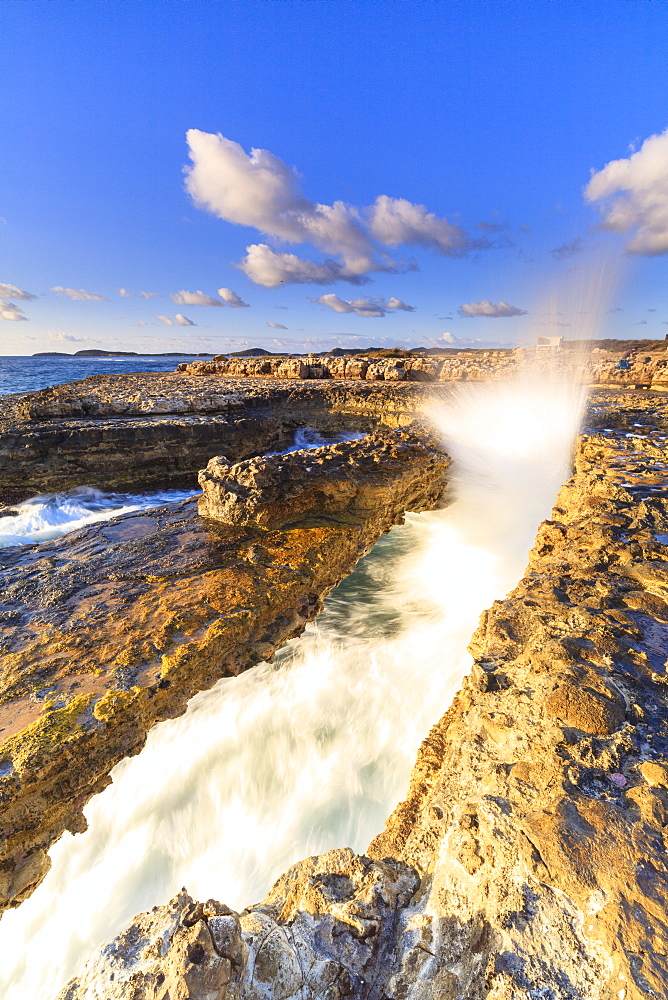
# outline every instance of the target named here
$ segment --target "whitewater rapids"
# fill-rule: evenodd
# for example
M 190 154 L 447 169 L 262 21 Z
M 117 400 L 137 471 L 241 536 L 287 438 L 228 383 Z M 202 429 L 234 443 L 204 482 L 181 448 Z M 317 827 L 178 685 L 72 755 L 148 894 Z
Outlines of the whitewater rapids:
M 258 901 L 285 868 L 307 856 L 347 845 L 362 853 L 406 790 L 419 743 L 447 708 L 471 663 L 466 648 L 481 612 L 517 584 L 540 521 L 549 515 L 558 489 L 567 476 L 585 399 L 580 389 L 556 379 L 536 383 L 473 386 L 430 414 L 453 460 L 451 474 L 453 502 L 445 511 L 409 516 L 405 525 L 395 528 L 332 594 L 315 625 L 280 651 L 273 665 L 262 664 L 193 698 L 184 716 L 153 727 L 142 754 L 122 762 L 112 771 L 113 783 L 86 806 L 87 833 L 65 836 L 51 849 L 52 869 L 30 899 L 0 920 L 0 995 L 50 1000 L 99 945 L 110 940 L 140 911 L 165 902 L 184 885 L 198 899 L 216 898 L 238 909 Z

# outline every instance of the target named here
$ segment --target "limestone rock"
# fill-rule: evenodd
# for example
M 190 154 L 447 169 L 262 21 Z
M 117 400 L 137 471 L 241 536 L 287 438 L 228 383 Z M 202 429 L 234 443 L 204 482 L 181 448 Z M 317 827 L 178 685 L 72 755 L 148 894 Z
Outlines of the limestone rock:
M 215 453 L 222 453 L 234 462 L 268 451 L 288 448 L 298 427 L 311 426 L 327 434 L 345 431 L 368 432 L 380 426 L 395 428 L 411 423 L 425 398 L 425 386 L 400 382 L 305 381 L 296 377 L 293 368 L 274 379 L 230 378 L 208 372 L 212 362 L 197 362 L 207 367 L 207 374 L 179 373 L 112 376 L 94 376 L 83 381 L 27 394 L 4 403 L 0 416 L 0 502 L 12 504 L 42 493 L 64 490 L 83 485 L 118 491 L 163 488 L 167 486 L 195 486 L 197 473 Z
M 414 870 L 396 861 L 375 862 L 346 850 L 332 851 L 294 866 L 280 879 L 262 902 L 238 915 L 215 902 L 195 904 L 184 890 L 167 905 L 137 917 L 130 927 L 94 957 L 81 975 L 62 989 L 58 1000 L 128 1000 L 174 1000 L 184 998 L 191 1000 L 309 1000 L 380 996 L 379 987 L 395 960 L 397 916 L 411 899 L 419 881 Z
M 354 517 L 365 518 L 386 508 L 390 489 L 389 504 L 413 510 L 438 505 L 449 461 L 438 449 L 425 445 L 425 433 L 405 430 L 400 432 L 376 432 L 360 440 L 277 456 L 261 457 L 231 466 L 222 456 L 212 459 L 198 477 L 204 494 L 199 503 L 200 513 L 226 523 L 274 528 L 304 517 L 347 513 Z M 425 484 L 433 483 L 433 496 L 426 500 Z

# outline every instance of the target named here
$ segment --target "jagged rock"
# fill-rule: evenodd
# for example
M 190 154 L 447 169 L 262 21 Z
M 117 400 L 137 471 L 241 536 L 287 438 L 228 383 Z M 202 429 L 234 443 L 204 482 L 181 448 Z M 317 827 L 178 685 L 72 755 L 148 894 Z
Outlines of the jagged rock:
M 379 997 L 378 986 L 395 959 L 397 915 L 410 900 L 420 880 L 411 868 L 393 860 L 374 862 L 347 849 L 331 851 L 319 858 L 310 858 L 287 871 L 260 904 L 237 915 L 214 901 L 198 905 L 183 891 L 168 904 L 142 916 L 90 961 L 83 973 L 62 989 L 58 1000 L 128 1000 L 181 1000 L 251 1000 L 317 1000 L 338 1000 L 352 996 Z
M 26 899 L 48 871 L 47 850 L 66 828 L 75 833 L 86 827 L 81 809 L 108 781 L 108 772 L 121 758 L 139 752 L 153 723 L 180 714 L 193 694 L 272 656 L 277 647 L 302 631 L 319 610 L 328 591 L 352 571 L 359 558 L 408 510 L 427 509 L 440 504 L 449 458 L 406 431 L 329 447 L 355 487 L 350 506 L 335 512 L 325 503 L 305 508 L 299 497 L 280 508 L 290 524 L 275 530 L 276 496 L 273 488 L 287 457 L 279 455 L 233 467 L 231 475 L 247 481 L 257 466 L 263 470 L 243 500 L 237 495 L 233 524 L 198 517 L 196 500 L 120 517 L 40 545 L 0 549 L 0 799 L 3 809 L 0 831 L 0 909 Z M 289 465 L 295 481 L 307 482 L 312 461 L 331 467 L 326 448 L 290 455 Z
M 276 528 L 302 517 L 345 513 L 356 518 L 378 517 L 389 501 L 395 507 L 399 496 L 404 509 L 439 505 L 448 460 L 435 448 L 425 447 L 425 430 L 420 435 L 405 430 L 400 432 L 377 432 L 358 441 L 312 449 L 307 454 L 296 452 L 282 456 L 260 457 L 232 465 L 223 457 L 213 458 L 198 477 L 203 494 L 198 506 L 201 514 L 229 524 L 257 525 L 264 528 Z M 433 500 L 425 502 L 425 483 L 433 482 Z
M 296 429 L 308 425 L 324 432 L 370 431 L 379 426 L 395 428 L 410 423 L 425 398 L 424 387 L 417 384 L 298 380 L 292 377 L 277 379 L 226 379 L 217 375 L 155 374 L 98 376 L 5 401 L 0 418 L 0 500 L 12 504 L 41 493 L 65 490 L 84 484 L 107 490 L 149 489 L 170 486 L 195 486 L 197 473 L 213 455 L 223 453 L 232 461 L 290 446 Z
M 484 616 L 470 647 L 477 662 L 453 706 L 422 745 L 408 795 L 369 850 L 372 857 L 394 855 L 422 873 L 421 903 L 410 912 L 411 926 L 423 929 L 437 918 L 442 928 L 425 976 L 452 983 L 444 996 L 500 998 L 569 997 L 597 1000 L 663 997 L 668 989 L 667 855 L 668 793 L 664 788 L 668 727 L 665 662 L 668 651 L 668 536 L 668 504 L 654 493 L 659 475 L 666 482 L 666 470 L 637 461 L 638 454 L 666 452 L 665 444 L 609 434 L 582 437 L 577 456 L 577 471 L 558 497 L 552 520 L 541 526 L 526 576 L 506 600 L 497 603 Z M 409 988 L 422 997 L 408 951 L 387 987 L 391 997 Z M 480 923 L 486 928 L 481 944 L 471 947 Z

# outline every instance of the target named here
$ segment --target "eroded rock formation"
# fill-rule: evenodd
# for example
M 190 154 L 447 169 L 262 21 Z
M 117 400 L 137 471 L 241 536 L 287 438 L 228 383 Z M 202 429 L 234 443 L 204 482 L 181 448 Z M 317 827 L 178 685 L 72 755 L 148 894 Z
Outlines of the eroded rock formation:
M 214 454 L 225 454 L 232 462 L 290 446 L 296 429 L 307 425 L 327 433 L 346 431 L 368 432 L 379 426 L 393 428 L 409 425 L 430 387 L 414 384 L 376 382 L 348 383 L 339 381 L 299 382 L 287 380 L 229 379 L 213 376 L 169 373 L 113 376 L 94 376 L 83 381 L 4 399 L 0 415 L 0 502 L 16 503 L 35 495 L 86 485 L 108 490 L 148 489 L 174 485 L 196 487 L 197 473 Z
M 426 509 L 440 505 L 449 458 L 415 434 L 407 430 L 371 435 L 360 441 L 295 453 L 288 458 L 292 480 L 307 482 L 309 468 L 326 468 L 329 487 L 344 498 L 334 511 L 323 494 L 313 495 L 307 510 L 297 492 L 283 504 L 277 518 L 269 483 L 282 480 L 285 455 L 243 462 L 227 469 L 231 488 L 256 476 L 255 510 L 262 507 L 261 491 L 266 487 L 272 517 L 227 518 L 228 523 L 198 515 L 196 500 L 113 519 L 39 545 L 0 549 L 0 666 L 0 799 L 3 808 L 0 847 L 0 908 L 18 903 L 29 895 L 48 870 L 47 850 L 66 828 L 76 833 L 86 827 L 81 810 L 89 798 L 107 784 L 110 767 L 126 756 L 139 752 L 153 723 L 181 713 L 192 694 L 271 656 L 279 644 L 300 633 L 321 607 L 322 599 L 336 583 L 351 572 L 361 555 L 408 510 Z M 222 490 L 222 462 L 217 462 L 217 489 Z
M 665 997 L 668 992 L 668 849 L 668 736 L 666 662 L 668 646 L 668 456 L 665 437 L 655 430 L 665 422 L 665 398 L 635 396 L 607 423 L 599 410 L 598 429 L 579 441 L 576 473 L 559 494 L 551 520 L 542 524 L 523 581 L 484 615 L 470 647 L 476 662 L 455 701 L 421 746 L 407 797 L 363 857 L 337 850 L 294 866 L 262 902 L 236 916 L 217 904 L 195 904 L 185 895 L 139 919 L 62 992 L 62 999 L 175 997 L 280 1000 L 328 997 L 495 1000 L 636 1000 Z M 196 980 L 194 956 L 215 978 Z M 215 919 L 223 919 L 225 931 L 217 940 Z

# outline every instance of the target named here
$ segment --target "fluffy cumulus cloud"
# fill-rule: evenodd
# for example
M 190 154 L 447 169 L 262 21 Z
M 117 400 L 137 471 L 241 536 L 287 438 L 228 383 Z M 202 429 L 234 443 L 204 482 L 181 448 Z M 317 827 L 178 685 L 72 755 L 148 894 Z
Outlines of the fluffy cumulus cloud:
M 64 295 L 71 299 L 73 301 L 90 301 L 107 302 L 108 300 L 102 296 L 94 293 L 91 293 L 83 289 L 74 289 L 61 286 L 54 286 L 51 290 Z
M 282 283 L 308 283 L 327 284 L 343 280 L 359 285 L 372 271 L 401 269 L 401 265 L 391 260 L 384 248 L 402 245 L 415 245 L 449 255 L 464 253 L 470 242 L 463 230 L 430 212 L 425 206 L 381 194 L 369 208 L 359 208 L 337 200 L 331 205 L 313 202 L 303 194 L 296 172 L 268 150 L 252 149 L 248 155 L 239 144 L 222 136 L 191 129 L 186 133 L 192 165 L 186 169 L 186 187 L 195 204 L 230 223 L 251 227 L 266 235 L 292 244 L 310 244 L 334 258 L 317 263 L 274 250 L 264 243 L 248 246 L 240 267 L 253 282 L 268 287 L 275 287 Z
M 183 290 L 176 293 L 172 293 L 170 297 L 174 303 L 179 305 L 200 306 L 209 306 L 222 307 L 223 303 L 220 299 L 215 298 L 206 294 L 200 290 L 192 292 Z
M 21 301 L 25 301 L 34 300 L 37 296 L 19 288 L 15 285 L 4 283 L 0 283 L 0 299 L 11 299 Z
M 338 313 L 354 313 L 360 316 L 368 318 L 385 316 L 391 310 L 413 311 L 414 307 L 409 305 L 394 297 L 387 300 L 368 297 L 362 297 L 351 300 L 344 300 L 334 293 L 329 293 L 313 299 L 312 301 L 327 307 Z
M 289 329 L 288 328 L 282 324 L 273 322 L 271 321 L 267 321 L 267 326 L 274 329 L 285 330 Z
M 355 284 L 367 283 L 368 279 L 365 275 L 353 277 L 346 274 L 343 266 L 330 259 L 317 263 L 301 258 L 294 254 L 282 251 L 275 251 L 266 244 L 253 244 L 246 248 L 247 253 L 238 266 L 254 283 L 270 288 L 278 287 L 283 284 L 330 284 L 340 280 L 345 280 Z
M 21 308 L 13 302 L 4 300 L 0 300 L 0 316 L 3 320 L 12 321 L 24 321 L 28 319 Z
M 164 324 L 170 326 L 170 325 L 185 326 L 194 326 L 196 324 L 181 313 L 176 313 L 173 319 L 171 317 L 164 315 L 157 315 L 157 318 Z
M 249 304 L 244 301 L 232 290 L 228 288 L 221 288 L 216 291 L 226 305 L 232 308 L 244 308 L 249 307 Z
M 655 255 L 668 253 L 668 129 L 661 134 L 649 136 L 638 151 L 627 158 L 611 161 L 599 171 L 593 173 L 585 191 L 586 201 L 600 203 L 605 228 L 618 233 L 632 234 L 627 244 L 627 250 L 634 254 Z
M 488 300 L 483 300 L 479 302 L 470 302 L 461 305 L 458 310 L 460 316 L 467 318 L 478 317 L 494 318 L 526 315 L 526 311 L 505 302 L 493 303 Z
M 401 244 L 417 245 L 449 255 L 459 253 L 467 247 L 467 237 L 462 229 L 428 211 L 425 206 L 412 203 L 408 200 L 380 195 L 369 211 L 369 231 L 378 242 L 387 246 L 395 247 Z
M 390 297 L 385 304 L 388 309 L 397 309 L 397 310 L 410 312 L 415 311 L 415 307 L 410 305 L 395 297 Z

